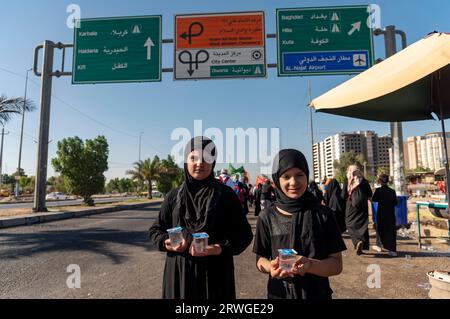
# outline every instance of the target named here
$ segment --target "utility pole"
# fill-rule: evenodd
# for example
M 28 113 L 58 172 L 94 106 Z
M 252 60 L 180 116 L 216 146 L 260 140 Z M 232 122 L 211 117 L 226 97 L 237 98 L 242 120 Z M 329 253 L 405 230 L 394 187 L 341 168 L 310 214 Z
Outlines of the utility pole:
M 311 162 L 313 166 L 313 176 L 314 174 L 314 142 L 313 123 L 313 116 L 312 109 L 313 108 L 309 107 L 310 117 L 310 125 L 311 143 Z M 309 97 L 309 101 L 310 103 L 312 99 L 311 84 L 311 80 L 308 80 L 308 89 Z M 313 178 L 314 180 L 314 175 Z
M 21 158 L 22 154 L 23 136 L 24 127 L 25 111 L 26 107 L 27 91 L 28 75 L 32 68 L 31 68 L 27 70 L 26 75 L 25 89 L 24 96 L 24 100 L 22 114 L 21 131 L 20 140 L 19 153 L 18 166 L 16 180 L 15 196 L 17 200 L 19 197 L 19 189 L 20 185 L 19 181 L 21 172 Z
M 394 188 L 398 196 L 406 194 L 406 187 L 404 166 L 403 143 L 403 139 L 402 122 L 393 122 L 390 124 L 391 136 L 393 143 L 393 158 Z M 383 30 L 377 28 L 374 32 L 375 35 L 384 35 L 386 58 L 388 58 L 397 52 L 396 43 L 396 34 L 399 34 L 402 38 L 402 42 L 403 50 L 406 46 L 406 34 L 402 31 L 395 29 L 395 26 L 388 26 Z
M 5 133 L 4 130 L 4 126 L 2 126 L 1 140 L 0 151 L 0 186 L 2 185 L 3 181 L 2 175 L 3 173 L 2 169 L 3 157 L 3 151 L 4 135 L 8 135 L 9 133 L 10 132 Z

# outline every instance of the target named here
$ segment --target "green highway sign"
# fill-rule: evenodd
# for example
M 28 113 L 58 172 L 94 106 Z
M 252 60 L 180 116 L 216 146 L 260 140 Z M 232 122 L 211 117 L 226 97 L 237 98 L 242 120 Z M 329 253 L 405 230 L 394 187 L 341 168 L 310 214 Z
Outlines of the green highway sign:
M 370 6 L 345 6 L 343 7 L 322 7 L 312 8 L 278 9 L 276 13 L 277 19 L 278 76 L 350 74 L 362 72 L 372 66 L 374 58 L 373 49 L 373 38 L 371 25 Z
M 77 20 L 74 37 L 74 44 L 72 84 L 103 83 L 144 82 L 161 81 L 162 60 L 161 55 L 162 43 L 161 16 L 139 16 L 137 17 L 129 17 L 86 19 Z

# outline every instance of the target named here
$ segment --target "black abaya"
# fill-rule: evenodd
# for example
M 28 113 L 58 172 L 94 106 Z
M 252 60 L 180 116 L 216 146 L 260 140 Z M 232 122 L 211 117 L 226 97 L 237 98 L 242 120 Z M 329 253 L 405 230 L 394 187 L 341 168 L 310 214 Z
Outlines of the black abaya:
M 372 192 L 369 183 L 364 178 L 361 183 L 354 189 L 351 195 L 348 194 L 347 189 L 347 184 L 344 185 L 344 198 L 346 198 L 346 212 L 345 216 L 347 229 L 352 240 L 352 242 L 355 247 L 360 240 L 364 243 L 362 247 L 365 251 L 369 249 L 369 234 L 368 227 L 369 223 L 368 204 L 368 199 L 372 197 Z
M 255 216 L 258 216 L 260 214 L 261 210 L 261 189 L 259 188 L 257 188 L 254 193 L 255 201 Z
M 396 252 L 396 228 L 395 207 L 397 204 L 397 197 L 395 191 L 390 188 L 386 184 L 376 190 L 372 199 L 373 202 L 378 202 L 377 214 L 376 217 L 377 245 L 390 251 Z
M 253 235 L 249 224 L 244 214 L 240 201 L 232 189 L 215 179 L 213 173 L 215 162 L 215 147 L 213 141 L 204 137 L 195 137 L 186 145 L 184 169 L 185 180 L 181 187 L 169 192 L 161 207 L 158 217 L 149 231 L 150 240 L 162 251 L 166 251 L 165 242 L 168 238 L 167 229 L 179 226 L 183 228 L 184 237 L 189 245 L 192 243 L 192 233 L 206 232 L 209 236 L 209 245 L 219 244 L 221 248 L 221 255 L 193 257 L 189 252 L 189 247 L 182 253 L 168 251 L 165 266 L 163 282 L 163 299 L 211 300 L 235 299 L 235 290 L 233 256 L 242 253 L 252 241 Z M 197 160 L 196 156 L 202 156 L 202 161 L 212 160 L 211 174 L 205 179 L 197 180 L 189 174 L 188 163 Z
M 202 229 L 196 231 L 209 233 L 209 245 L 218 244 L 223 248 L 220 256 L 194 257 L 189 254 L 187 249 L 184 253 L 167 252 L 163 283 L 163 299 L 209 300 L 224 300 L 235 299 L 235 288 L 233 256 L 241 253 L 246 249 L 253 239 L 251 228 L 242 210 L 242 206 L 232 189 L 214 180 L 214 185 L 221 194 L 214 212 L 209 216 L 207 222 Z M 161 208 L 158 218 L 150 229 L 149 234 L 151 240 L 161 251 L 165 251 L 164 241 L 168 238 L 166 230 L 173 227 L 180 226 L 186 229 L 181 216 L 183 212 L 183 204 L 180 200 L 180 187 L 168 194 Z M 185 237 L 190 237 L 185 231 Z
M 335 215 L 335 217 L 342 235 L 346 230 L 345 215 L 345 200 L 341 197 L 342 190 L 337 180 L 333 179 L 331 183 L 327 187 L 324 198 L 325 205 L 332 209 Z

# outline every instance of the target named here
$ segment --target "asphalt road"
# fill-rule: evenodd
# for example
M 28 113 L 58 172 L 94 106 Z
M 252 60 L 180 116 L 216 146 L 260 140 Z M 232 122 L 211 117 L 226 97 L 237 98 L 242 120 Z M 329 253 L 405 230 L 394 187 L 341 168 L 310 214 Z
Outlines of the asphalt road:
M 165 255 L 157 251 L 148 240 L 147 232 L 157 215 L 160 206 L 155 206 L 146 209 L 116 212 L 43 224 L 0 230 L 0 298 L 160 298 Z M 237 292 L 237 298 L 265 298 L 265 276 L 257 272 L 255 266 L 255 259 L 249 248 L 245 253 L 235 259 Z M 81 289 L 68 289 L 66 281 L 72 273 L 66 272 L 69 265 L 79 265 L 81 275 Z
M 0 231 L 0 298 L 160 298 L 160 280 L 163 267 L 164 255 L 155 251 L 147 238 L 147 231 L 157 214 L 158 205 L 144 210 L 123 211 L 30 226 L 20 227 Z M 66 271 L 69 265 L 79 265 L 81 275 L 81 289 L 69 289 L 66 282 L 71 273 Z
M 83 200 L 79 199 L 75 200 L 69 200 L 51 201 L 47 201 L 46 203 L 47 207 L 55 207 L 82 204 Z M 12 209 L 25 208 L 31 208 L 33 207 L 33 203 L 13 203 L 9 204 L 0 204 L 0 210 Z M 100 198 L 94 199 L 94 202 L 98 204 L 98 203 L 113 202 L 118 202 L 130 199 L 133 199 L 137 197 L 114 197 L 112 198 Z
M 142 210 L 124 211 L 29 226 L 0 230 L 0 298 L 160 298 L 165 255 L 154 248 L 147 238 L 147 231 L 157 216 L 159 206 Z M 437 269 L 450 270 L 450 251 L 447 246 L 435 246 L 441 252 L 418 251 L 417 245 L 414 239 L 403 239 L 398 241 L 399 257 L 392 258 L 383 253 L 379 254 L 369 251 L 360 257 L 355 254 L 347 235 L 343 235 L 348 248 L 344 255 L 344 270 L 342 274 L 330 279 L 335 298 L 427 298 L 428 291 L 423 285 L 427 283 L 426 272 Z M 265 298 L 267 277 L 256 270 L 252 244 L 244 253 L 235 258 L 236 290 L 237 298 L 248 299 Z M 81 273 L 81 289 L 68 289 L 67 278 L 73 274 L 66 269 L 71 265 L 78 265 Z M 380 269 L 381 287 L 368 287 L 367 283 L 374 265 Z M 256 218 L 250 215 L 249 220 L 254 230 Z

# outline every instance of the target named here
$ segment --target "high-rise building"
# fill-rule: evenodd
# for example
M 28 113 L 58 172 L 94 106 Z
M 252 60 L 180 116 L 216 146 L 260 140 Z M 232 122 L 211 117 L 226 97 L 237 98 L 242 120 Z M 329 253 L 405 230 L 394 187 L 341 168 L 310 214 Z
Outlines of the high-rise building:
M 412 170 L 420 167 L 433 170 L 437 170 L 444 166 L 445 154 L 443 139 L 443 133 L 430 133 L 423 136 L 416 136 L 408 137 L 405 143 L 404 153 L 405 159 L 405 168 Z M 446 141 L 448 149 L 450 150 L 450 133 L 446 133 Z
M 366 172 L 375 175 L 380 167 L 384 167 L 389 171 L 389 148 L 391 147 L 392 141 L 389 136 L 378 137 L 376 133 L 372 131 L 359 131 L 352 133 L 341 133 L 330 136 L 321 142 L 313 144 L 313 161 L 314 177 L 315 181 L 323 180 L 324 177 L 331 177 L 334 175 L 333 168 L 334 162 L 340 159 L 342 154 L 352 150 L 357 154 L 362 154 L 365 160 L 365 168 Z

